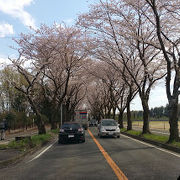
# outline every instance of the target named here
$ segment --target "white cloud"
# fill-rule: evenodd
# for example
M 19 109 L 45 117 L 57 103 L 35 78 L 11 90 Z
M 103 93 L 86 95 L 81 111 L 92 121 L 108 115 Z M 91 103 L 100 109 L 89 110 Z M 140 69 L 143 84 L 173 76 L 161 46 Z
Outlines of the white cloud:
M 13 26 L 9 24 L 5 23 L 1 23 L 3 24 L 0 24 L 0 38 L 7 36 L 5 35 L 10 35 L 14 34 Z
M 74 19 L 70 19 L 72 18 L 64 20 L 65 24 L 70 25 L 72 25 L 74 21 Z
M 9 65 L 11 63 L 9 59 L 6 57 L 1 55 L 0 58 L 0 69 L 7 65 Z
M 166 93 L 165 81 L 163 85 L 161 84 L 156 86 L 152 91 L 150 97 L 149 104 L 150 108 L 158 107 L 162 106 L 166 106 L 167 103 L 168 105 L 168 101 Z
M 36 28 L 35 24 L 35 20 L 33 18 L 29 13 L 24 10 L 25 5 L 26 6 L 28 6 L 34 1 L 32 0 L 0 0 L 0 5 L 1 3 L 0 9 L 3 13 L 7 14 L 15 18 L 17 18 L 26 26 L 30 26 L 34 28 Z
M 164 85 L 162 81 L 161 83 L 157 84 L 154 89 L 152 89 L 150 94 L 149 101 L 149 106 L 150 110 L 152 108 L 163 106 L 167 106 L 166 105 L 168 102 L 166 94 L 165 82 L 164 81 Z M 143 110 L 141 102 L 139 95 L 137 95 L 133 100 L 131 104 L 131 110 Z
M 74 20 L 72 19 L 67 19 L 65 20 L 64 20 L 60 23 L 54 22 L 54 24 L 57 28 L 61 28 L 59 27 L 64 28 L 67 26 L 72 26 L 74 24 Z

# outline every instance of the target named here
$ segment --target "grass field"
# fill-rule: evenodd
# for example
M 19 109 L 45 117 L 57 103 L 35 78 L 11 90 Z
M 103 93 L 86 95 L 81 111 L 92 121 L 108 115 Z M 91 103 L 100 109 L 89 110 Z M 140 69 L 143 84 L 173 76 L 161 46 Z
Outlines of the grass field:
M 169 122 L 167 121 L 150 121 L 150 129 L 156 129 L 165 130 L 169 130 L 170 126 L 169 128 Z M 143 125 L 143 121 L 133 121 L 133 126 L 135 126 L 142 127 Z M 180 128 L 180 120 L 178 125 L 179 125 Z

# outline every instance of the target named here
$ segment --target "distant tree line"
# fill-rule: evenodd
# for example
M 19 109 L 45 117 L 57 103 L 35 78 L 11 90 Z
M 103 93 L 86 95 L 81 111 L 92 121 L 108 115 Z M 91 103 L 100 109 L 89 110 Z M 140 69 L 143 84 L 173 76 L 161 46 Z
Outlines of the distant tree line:
M 152 108 L 150 109 L 149 114 L 150 120 L 168 120 L 169 114 L 169 108 L 168 103 L 164 108 L 164 106 Z M 132 120 L 142 120 L 143 118 L 143 111 L 131 111 L 132 115 Z M 178 114 L 179 118 L 180 116 L 180 111 Z M 179 107 L 180 109 L 180 104 L 178 105 Z M 126 117 L 126 112 L 125 115 Z

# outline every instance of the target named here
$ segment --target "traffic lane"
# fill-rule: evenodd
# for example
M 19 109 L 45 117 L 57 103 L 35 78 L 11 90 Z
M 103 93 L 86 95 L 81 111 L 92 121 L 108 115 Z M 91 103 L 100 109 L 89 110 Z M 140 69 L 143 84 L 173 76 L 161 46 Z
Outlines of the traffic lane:
M 120 139 L 112 138 L 99 138 L 97 135 L 97 128 L 90 128 L 91 131 L 100 143 L 119 167 L 127 177 L 129 179 L 140 179 L 145 180 L 143 179 L 157 180 L 155 179 L 172 180 L 177 179 L 177 178 L 180 174 L 180 158 L 177 157 L 167 153 L 161 151 L 153 147 L 150 147 L 146 145 L 140 143 L 121 135 Z
M 103 156 L 94 142 L 86 130 L 86 142 L 77 144 L 76 143 L 68 144 L 60 144 L 56 143 L 46 152 L 37 159 L 30 162 L 22 163 L 15 167 L 3 170 L 0 170 L 0 179 L 31 179 L 35 180 L 44 179 L 55 179 L 70 180 L 68 179 L 77 180 L 75 179 L 82 180 L 96 180 L 103 179 L 108 180 L 112 179 L 113 180 L 117 178 L 113 171 L 107 163 Z

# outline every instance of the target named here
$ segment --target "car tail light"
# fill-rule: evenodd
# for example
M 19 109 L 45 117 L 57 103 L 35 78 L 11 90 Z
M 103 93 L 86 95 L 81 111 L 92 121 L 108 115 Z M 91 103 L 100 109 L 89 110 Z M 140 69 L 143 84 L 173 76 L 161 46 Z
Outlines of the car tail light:
M 79 128 L 78 131 L 81 132 L 83 131 L 83 128 Z
M 64 129 L 60 129 L 60 132 L 64 132 Z

